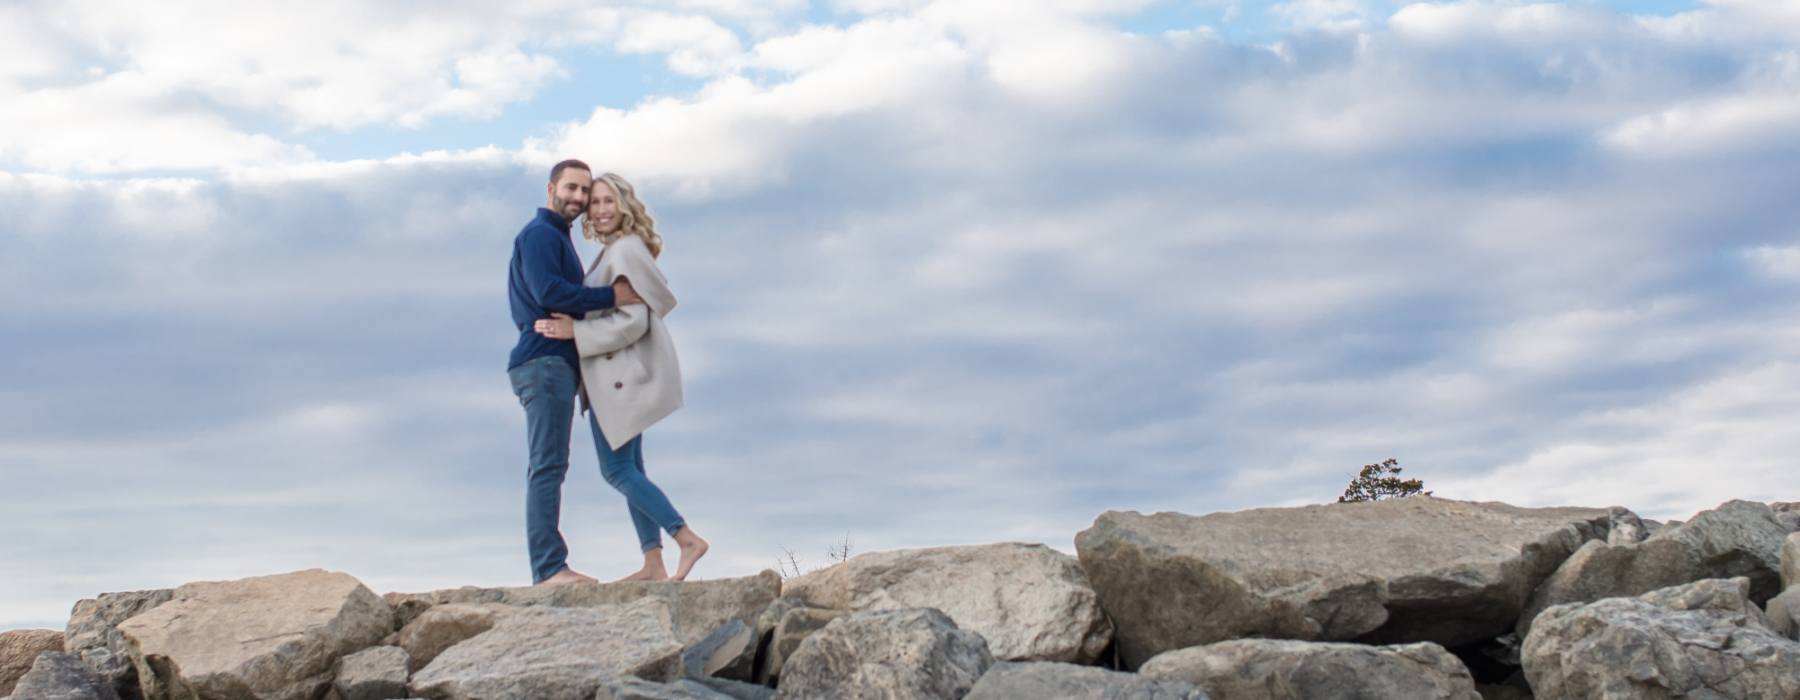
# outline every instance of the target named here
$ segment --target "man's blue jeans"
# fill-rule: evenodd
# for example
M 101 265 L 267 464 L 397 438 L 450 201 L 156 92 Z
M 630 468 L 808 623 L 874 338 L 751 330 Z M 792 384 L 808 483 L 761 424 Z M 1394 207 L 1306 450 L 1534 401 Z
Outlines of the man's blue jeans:
M 542 582 L 566 567 L 567 547 L 559 528 L 561 489 L 568 467 L 574 404 L 579 380 L 576 370 L 562 357 L 546 356 L 533 359 L 508 371 L 514 392 L 526 412 L 529 451 L 526 520 L 529 556 L 534 583 Z
M 684 526 L 684 521 L 660 488 L 648 480 L 644 467 L 641 445 L 642 435 L 636 436 L 616 450 L 610 449 L 596 418 L 590 410 L 589 421 L 599 457 L 603 478 L 626 498 L 632 522 L 640 541 L 641 549 L 646 552 L 662 547 L 658 527 L 673 535 Z

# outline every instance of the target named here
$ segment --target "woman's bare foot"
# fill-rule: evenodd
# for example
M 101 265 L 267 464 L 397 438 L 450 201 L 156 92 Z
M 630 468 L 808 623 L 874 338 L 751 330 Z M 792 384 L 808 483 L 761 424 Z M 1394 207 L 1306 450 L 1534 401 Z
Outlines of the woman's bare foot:
M 598 583 L 598 580 L 586 575 L 576 572 L 572 569 L 565 567 L 554 575 L 536 585 L 550 587 L 593 583 Z
M 709 546 L 707 542 L 694 533 L 690 527 L 684 527 L 674 534 L 675 539 L 680 549 L 680 560 L 673 579 L 678 581 L 686 579 L 696 562 L 707 553 Z
M 663 551 L 661 546 L 644 552 L 644 562 L 642 568 L 618 581 L 659 581 L 668 580 L 669 577 L 664 566 L 662 557 Z

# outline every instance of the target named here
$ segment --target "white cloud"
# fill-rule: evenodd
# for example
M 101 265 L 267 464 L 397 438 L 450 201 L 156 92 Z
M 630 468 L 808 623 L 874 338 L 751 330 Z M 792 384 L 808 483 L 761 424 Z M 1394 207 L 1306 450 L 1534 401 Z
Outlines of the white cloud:
M 1800 246 L 1762 246 L 1746 251 L 1745 255 L 1755 271 L 1771 279 L 1792 282 L 1800 282 Z
M 1479 500 L 1499 500 L 1522 505 L 1584 504 L 1593 505 L 1625 505 L 1651 517 L 1685 519 L 1730 499 L 1777 500 L 1792 499 L 1792 456 L 1800 450 L 1800 434 L 1790 428 L 1800 416 L 1800 367 L 1786 361 L 1730 370 L 1640 407 L 1581 415 L 1574 420 L 1597 431 L 1623 432 L 1617 439 L 1576 439 L 1539 446 L 1523 461 L 1501 465 L 1482 476 L 1446 478 L 1433 483 L 1441 496 Z

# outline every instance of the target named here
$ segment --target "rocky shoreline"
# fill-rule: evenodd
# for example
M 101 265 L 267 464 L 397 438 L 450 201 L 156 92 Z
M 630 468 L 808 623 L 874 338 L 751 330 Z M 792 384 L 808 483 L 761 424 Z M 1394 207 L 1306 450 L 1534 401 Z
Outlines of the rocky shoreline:
M 377 595 L 348 574 L 316 570 L 99 596 L 76 603 L 66 629 L 0 632 L 0 700 L 389 700 L 394 698 L 576 700 L 763 700 L 769 698 L 1214 698 L 1727 698 L 1800 700 L 1800 503 L 1727 502 L 1684 523 L 1648 523 L 1624 508 L 1529 508 L 1421 497 L 1208 514 L 1106 512 L 1077 536 L 1074 558 L 1041 545 L 1013 543 L 874 552 L 786 581 L 774 572 L 711 581 L 614 583 L 556 588 L 473 588 Z

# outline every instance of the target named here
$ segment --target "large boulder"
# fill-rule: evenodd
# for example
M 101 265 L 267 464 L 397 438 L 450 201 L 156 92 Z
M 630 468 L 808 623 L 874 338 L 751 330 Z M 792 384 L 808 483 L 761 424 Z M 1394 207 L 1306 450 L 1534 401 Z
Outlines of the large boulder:
M 1749 597 L 1750 581 L 1742 577 L 1729 580 L 1710 579 L 1655 591 L 1632 598 L 1609 598 L 1586 604 L 1552 606 L 1540 615 L 1523 645 L 1523 668 L 1537 697 L 1577 700 L 1588 698 L 1706 698 L 1800 699 L 1800 644 L 1776 635 Z
M 976 633 L 958 628 L 946 614 L 930 608 L 857 612 L 838 619 L 804 640 L 785 665 L 776 697 L 786 700 L 838 700 L 842 698 L 883 698 L 895 700 L 954 700 L 964 697 L 994 662 L 985 641 Z
M 669 681 L 679 676 L 682 646 L 675 636 L 668 607 L 660 598 L 648 597 L 620 605 L 573 608 L 538 606 L 521 608 L 497 615 L 493 627 L 440 653 L 411 677 L 411 690 L 418 696 L 448 700 L 473 700 L 489 698 L 531 698 L 535 700 L 591 700 L 606 679 L 632 675 L 655 681 Z
M 1242 639 L 1164 652 L 1147 661 L 1139 672 L 1149 678 L 1186 681 L 1204 689 L 1216 700 L 1308 700 L 1324 698 L 1404 698 L 1422 700 L 1480 700 L 1469 670 L 1443 647 L 1430 642 L 1388 646 L 1284 640 Z
M 155 589 L 142 591 L 103 593 L 95 598 L 79 600 L 74 606 L 65 630 L 67 652 L 78 657 L 108 683 L 126 700 L 141 697 L 135 667 L 132 662 L 128 643 L 116 627 L 124 621 L 169 601 L 174 595 L 174 589 Z
M 1520 639 L 1528 636 L 1535 616 L 1544 609 L 1558 604 L 1588 602 L 1610 597 L 1631 596 L 1704 579 L 1744 576 L 1751 580 L 1751 599 L 1764 602 L 1780 592 L 1780 550 L 1788 533 L 1767 504 L 1737 500 L 1700 513 L 1682 525 L 1666 528 L 1636 544 L 1587 543 L 1565 562 L 1532 595 L 1516 627 Z
M 983 635 L 996 659 L 1092 663 L 1111 640 L 1112 631 L 1077 559 L 1040 544 L 1001 543 L 876 552 L 856 556 L 843 563 L 784 582 L 783 593 L 822 607 L 856 611 L 931 607 L 946 613 L 961 628 Z
M 1135 700 L 1209 700 L 1208 694 L 1196 685 L 1182 681 L 1154 679 L 1137 674 L 1113 671 L 1095 667 L 1053 662 L 999 662 L 989 669 L 972 688 L 964 700 L 1015 700 L 1025 698 L 1055 698 L 1061 700 L 1112 700 L 1124 698 Z
M 194 697 L 269 700 L 310 700 L 325 692 L 331 681 L 333 666 L 339 657 L 372 646 L 392 631 L 392 613 L 381 599 L 348 574 L 315 570 L 221 582 L 195 582 L 178 587 L 170 601 L 119 623 L 118 630 L 125 638 L 145 696 L 151 700 Z
M 1500 503 L 1474 503 L 1417 496 L 1383 501 L 1250 510 L 1197 517 L 1173 513 L 1107 512 L 1075 539 L 1080 560 L 1114 625 L 1121 659 L 1132 668 L 1161 652 L 1245 637 L 1397 643 L 1428 640 L 1452 647 L 1498 636 L 1511 628 L 1533 589 L 1586 540 L 1605 537 L 1612 514 L 1605 508 L 1521 508 Z
M 119 696 L 108 682 L 95 673 L 75 656 L 54 651 L 40 653 L 29 672 L 17 680 L 17 685 L 12 688 L 12 700 L 119 700 Z
M 732 619 L 752 621 L 780 595 L 781 576 L 773 571 L 766 570 L 754 576 L 696 581 L 623 582 L 547 587 L 542 586 L 498 588 L 467 587 L 422 593 L 391 593 L 384 597 L 391 604 L 415 616 L 432 606 L 449 603 L 481 604 L 489 603 L 523 607 L 541 606 L 567 608 L 585 608 L 615 606 L 646 598 L 661 600 L 671 614 L 676 636 L 684 644 L 696 643 Z
M 54 630 L 26 629 L 0 632 L 0 697 L 8 695 L 19 678 L 28 672 L 42 652 L 64 652 L 64 633 Z

